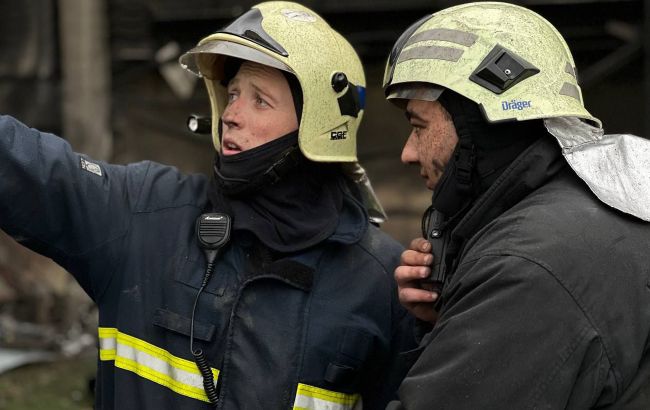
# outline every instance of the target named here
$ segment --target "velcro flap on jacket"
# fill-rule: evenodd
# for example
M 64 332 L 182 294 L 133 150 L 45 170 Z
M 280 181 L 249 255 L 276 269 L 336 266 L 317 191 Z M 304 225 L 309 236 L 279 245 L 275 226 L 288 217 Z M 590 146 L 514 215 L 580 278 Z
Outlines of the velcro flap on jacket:
M 331 362 L 329 363 L 325 373 L 324 380 L 331 384 L 338 385 L 346 385 L 352 383 L 357 373 L 357 369 L 353 367 L 348 366 Z
M 373 336 L 367 332 L 358 328 L 348 328 L 346 331 L 340 347 L 340 352 L 344 355 L 355 360 L 362 361 L 366 359 L 372 348 Z
M 269 264 L 265 273 L 277 277 L 290 284 L 306 292 L 310 291 L 312 287 L 314 278 L 314 269 L 308 266 L 296 261 L 288 259 L 282 259 Z

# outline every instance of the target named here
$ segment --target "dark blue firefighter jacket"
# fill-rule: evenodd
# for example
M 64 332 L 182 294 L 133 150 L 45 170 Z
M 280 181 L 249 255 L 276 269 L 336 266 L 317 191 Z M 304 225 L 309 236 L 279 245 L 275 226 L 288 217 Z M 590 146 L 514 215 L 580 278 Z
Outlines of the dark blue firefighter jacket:
M 147 161 L 123 166 L 94 161 L 72 151 L 66 140 L 28 128 L 10 117 L 0 115 L 0 227 L 24 245 L 51 258 L 72 273 L 99 308 L 99 360 L 95 407 L 102 409 L 209 409 L 201 378 L 190 352 L 189 341 L 191 309 L 207 265 L 195 236 L 195 221 L 206 207 L 206 176 L 181 174 L 174 168 Z M 397 352 L 411 348 L 411 321 L 398 303 L 392 275 L 402 248 L 359 215 L 344 210 L 335 234 L 317 246 L 254 270 L 248 262 L 255 251 L 255 238 L 244 232 L 236 232 L 218 260 L 214 274 L 198 304 L 195 323 L 195 344 L 204 351 L 218 385 L 220 409 L 337 409 L 382 408 L 395 391 L 404 371 L 397 369 Z

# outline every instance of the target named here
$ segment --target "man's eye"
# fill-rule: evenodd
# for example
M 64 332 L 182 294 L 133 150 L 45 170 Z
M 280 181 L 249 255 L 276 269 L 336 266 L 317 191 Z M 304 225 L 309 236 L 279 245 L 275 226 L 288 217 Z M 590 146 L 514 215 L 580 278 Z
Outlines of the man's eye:
M 415 125 L 412 125 L 413 131 L 417 136 L 420 136 L 422 134 L 426 127 L 423 126 L 419 124 Z
M 239 95 L 235 92 L 228 92 L 228 102 L 230 103 L 236 100 L 238 96 Z
M 259 96 L 256 96 L 256 100 L 255 101 L 257 105 L 265 107 L 269 105 L 268 104 L 264 99 Z

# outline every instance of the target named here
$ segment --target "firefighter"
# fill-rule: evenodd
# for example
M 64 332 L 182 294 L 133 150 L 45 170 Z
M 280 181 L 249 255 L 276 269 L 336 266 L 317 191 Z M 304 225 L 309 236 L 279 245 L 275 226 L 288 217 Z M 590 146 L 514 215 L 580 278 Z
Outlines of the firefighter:
M 356 161 L 356 135 L 364 110 L 365 77 L 358 57 L 350 44 L 313 11 L 293 2 L 266 2 L 255 6 L 181 57 L 180 64 L 204 78 L 212 108 L 212 134 L 216 151 L 213 177 L 180 174 L 175 168 L 147 161 L 123 166 L 98 162 L 74 152 L 64 140 L 29 128 L 9 117 L 0 117 L 0 227 L 27 246 L 51 258 L 71 272 L 99 307 L 99 362 L 96 395 L 97 409 L 322 409 L 383 408 L 394 395 L 401 373 L 396 353 L 412 346 L 410 315 L 399 305 L 393 276 L 402 248 L 368 221 L 382 214 Z
M 384 84 L 387 99 L 403 108 L 413 129 L 402 151 L 402 162 L 418 165 L 427 187 L 433 190 L 432 205 L 425 216 L 423 234 L 403 253 L 401 266 L 395 272 L 403 304 L 429 327 L 399 392 L 401 402 L 391 408 L 420 409 L 525 409 L 650 408 L 646 384 L 650 382 L 650 300 L 648 292 L 650 221 L 650 147 L 647 140 L 630 135 L 604 135 L 601 122 L 585 109 L 573 58 L 563 38 L 549 22 L 532 11 L 513 4 L 482 2 L 455 6 L 421 18 L 398 39 L 388 59 Z

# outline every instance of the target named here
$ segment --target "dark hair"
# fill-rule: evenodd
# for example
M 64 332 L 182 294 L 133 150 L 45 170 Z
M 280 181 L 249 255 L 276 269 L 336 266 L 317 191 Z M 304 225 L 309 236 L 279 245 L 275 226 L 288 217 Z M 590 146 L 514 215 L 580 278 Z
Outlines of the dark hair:
M 303 100 L 303 95 L 301 87 L 299 82 L 296 76 L 290 73 L 281 70 L 281 72 L 287 80 L 292 96 L 295 110 L 299 125 L 300 124 L 302 112 Z

